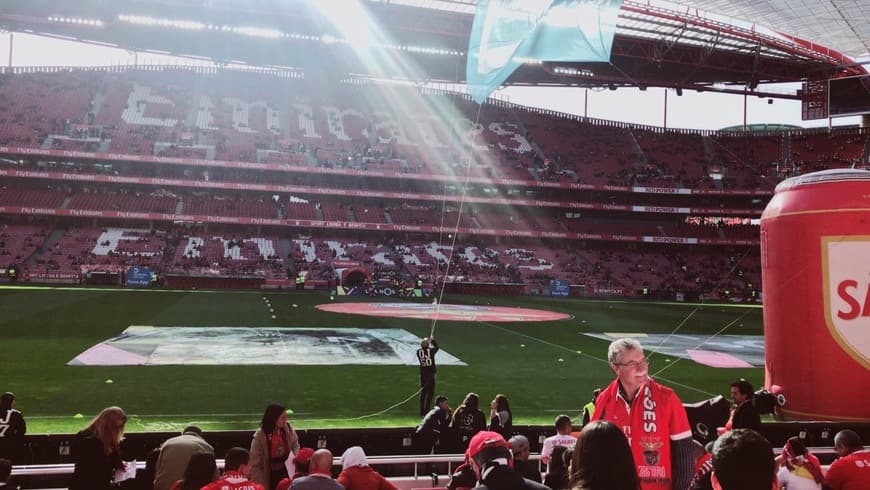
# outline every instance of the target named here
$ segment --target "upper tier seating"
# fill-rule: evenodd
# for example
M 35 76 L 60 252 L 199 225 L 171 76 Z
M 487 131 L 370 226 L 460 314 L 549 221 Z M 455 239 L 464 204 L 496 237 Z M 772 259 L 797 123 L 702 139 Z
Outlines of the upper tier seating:
M 141 212 L 174 213 L 176 209 L 177 199 L 169 196 L 138 193 L 119 192 L 115 193 L 81 192 L 73 195 L 67 207 L 73 209 L 112 210 L 118 211 Z
M 220 196 L 186 196 L 184 200 L 183 214 L 196 215 L 242 217 L 275 219 L 279 217 L 275 201 L 267 198 L 257 200 L 249 198 Z
M 50 190 L 13 188 L 0 187 L 0 205 L 5 206 L 18 206 L 48 208 L 60 208 L 66 198 L 66 192 L 58 190 Z
M 707 148 L 701 133 L 656 130 L 606 122 L 581 122 L 573 118 L 502 103 L 488 103 L 481 108 L 466 97 L 411 88 L 370 85 L 336 85 L 229 71 L 205 75 L 189 69 L 133 70 L 113 72 L 75 71 L 0 76 L 0 141 L 12 145 L 214 160 L 232 160 L 379 171 L 606 185 L 705 188 L 771 188 L 782 176 L 819 169 L 866 164 L 869 131 L 810 132 L 755 136 L 713 135 Z

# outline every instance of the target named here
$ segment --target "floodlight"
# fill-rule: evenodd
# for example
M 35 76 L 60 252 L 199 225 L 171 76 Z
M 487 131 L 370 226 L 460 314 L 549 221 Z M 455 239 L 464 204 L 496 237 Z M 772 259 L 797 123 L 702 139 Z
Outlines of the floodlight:
M 276 39 L 282 37 L 282 32 L 278 30 L 269 28 L 249 27 L 233 27 L 232 31 L 236 33 L 254 37 L 273 39 Z
M 376 34 L 371 30 L 374 23 L 365 21 L 369 16 L 367 11 L 363 7 L 358 0 L 320 0 L 314 3 L 332 24 L 347 43 L 357 48 L 366 48 L 376 41 Z

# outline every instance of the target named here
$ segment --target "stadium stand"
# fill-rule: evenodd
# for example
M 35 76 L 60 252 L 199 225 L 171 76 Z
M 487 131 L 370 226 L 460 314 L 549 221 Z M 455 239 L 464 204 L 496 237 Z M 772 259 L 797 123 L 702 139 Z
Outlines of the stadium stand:
M 861 163 L 868 135 L 862 131 L 836 135 L 790 132 L 772 136 L 727 135 L 667 131 L 602 121 L 585 121 L 503 103 L 488 105 L 478 118 L 474 105 L 465 97 L 410 88 L 357 85 L 320 87 L 299 80 L 295 98 L 290 104 L 268 99 L 277 81 L 268 77 L 234 73 L 199 75 L 190 70 L 169 69 L 112 73 L 68 71 L 60 74 L 5 75 L 0 97 L 11 106 L 0 134 L 8 144 L 64 150 L 100 150 L 123 154 L 322 166 L 320 167 L 464 176 L 463 146 L 471 149 L 471 177 L 612 185 L 644 185 L 661 187 L 718 188 L 709 173 L 725 173 L 726 183 L 770 187 L 776 182 L 765 167 L 772 163 L 800 165 L 806 170 Z M 408 112 L 443 106 L 453 107 L 452 119 L 427 116 L 405 121 L 406 115 L 384 109 L 369 111 L 359 101 L 387 98 L 410 105 Z M 441 137 L 453 124 L 469 128 L 460 147 Z M 62 104 L 53 104 L 45 94 L 59 90 L 65 94 Z M 199 93 L 197 105 L 190 104 L 194 92 Z M 709 137 L 714 144 L 709 150 L 704 140 Z M 242 78 L 245 89 L 232 84 Z M 44 115 L 34 119 L 29 113 Z
M 0 226 L 0 259 L 4 265 L 13 265 L 22 263 L 31 257 L 32 254 L 41 248 L 47 236 L 47 231 L 44 227 L 35 225 L 14 225 L 4 224 Z
M 867 130 L 791 131 L 752 133 L 677 131 L 586 119 L 496 101 L 480 111 L 465 95 L 420 88 L 369 84 L 319 84 L 227 70 L 202 73 L 186 68 L 159 67 L 142 70 L 123 67 L 112 72 L 67 70 L 55 73 L 2 74 L 0 98 L 9 105 L 0 119 L 0 133 L 7 145 L 51 151 L 94 152 L 110 155 L 104 159 L 73 158 L 65 160 L 12 153 L 0 163 L 7 185 L 0 190 L 0 205 L 17 216 L 55 214 L 69 218 L 152 220 L 163 259 L 112 252 L 108 257 L 93 252 L 99 228 L 64 222 L 44 229 L 61 237 L 27 266 L 38 276 L 52 270 L 73 274 L 96 265 L 119 268 L 144 263 L 173 274 L 248 275 L 281 279 L 291 269 L 323 282 L 335 274 L 335 264 L 359 263 L 370 275 L 443 280 L 521 284 L 538 289 L 557 277 L 594 290 L 648 291 L 666 296 L 682 291 L 716 297 L 748 298 L 761 287 L 755 253 L 740 261 L 741 278 L 728 276 L 734 268 L 723 251 L 758 242 L 756 218 L 775 183 L 792 173 L 831 167 L 866 165 Z M 272 227 L 263 237 L 272 247 L 235 236 L 255 237 L 231 228 L 217 233 L 181 233 L 169 222 L 207 219 L 230 227 L 256 223 Z M 294 225 L 317 224 L 326 228 L 298 238 L 282 252 L 278 244 Z M 454 245 L 433 245 L 432 238 L 456 227 L 466 231 Z M 289 101 L 275 98 L 278 83 L 293 87 Z M 710 282 L 711 269 L 729 277 L 723 284 Z M 576 240 L 569 246 L 548 243 L 547 238 Z M 356 228 L 360 234 L 342 237 L 339 228 Z M 386 229 L 393 233 L 386 239 L 372 237 Z M 62 103 L 45 95 L 63 92 Z M 580 203 L 575 189 L 584 189 Z
M 32 278 L 47 277 L 68 277 L 77 279 L 93 272 L 122 272 L 133 266 L 140 265 L 156 269 L 160 266 L 164 255 L 167 233 L 155 230 L 115 228 L 85 228 L 71 227 L 65 230 L 56 230 L 60 235 L 53 244 L 49 244 L 27 267 L 28 272 Z
M 177 243 L 171 262 L 171 266 L 167 268 L 167 273 L 180 275 L 245 277 L 252 276 L 267 278 L 286 278 L 285 266 L 276 245 L 279 241 L 276 237 L 264 236 L 251 236 L 200 234 L 186 234 L 178 233 L 171 240 Z

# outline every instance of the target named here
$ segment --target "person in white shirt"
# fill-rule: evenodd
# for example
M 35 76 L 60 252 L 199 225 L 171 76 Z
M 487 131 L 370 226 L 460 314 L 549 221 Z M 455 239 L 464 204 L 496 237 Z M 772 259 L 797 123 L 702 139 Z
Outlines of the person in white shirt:
M 560 415 L 556 418 L 555 427 L 558 434 L 546 438 L 543 444 L 541 455 L 541 460 L 544 464 L 548 464 L 554 448 L 558 446 L 562 446 L 573 449 L 576 443 L 577 438 L 571 435 L 573 427 L 570 417 L 566 415 Z

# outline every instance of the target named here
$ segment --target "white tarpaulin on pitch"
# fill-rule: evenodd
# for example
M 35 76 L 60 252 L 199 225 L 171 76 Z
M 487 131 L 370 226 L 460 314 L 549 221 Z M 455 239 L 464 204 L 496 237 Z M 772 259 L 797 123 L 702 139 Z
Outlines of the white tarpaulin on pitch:
M 314 328 L 210 327 L 130 326 L 120 335 L 93 346 L 68 363 L 70 365 L 108 366 L 131 365 L 379 365 L 417 365 L 416 353 L 421 338 L 403 329 Z M 441 349 L 436 359 L 438 365 L 466 366 L 464 362 Z
M 633 337 L 640 341 L 646 351 L 693 360 L 698 363 L 713 367 L 732 368 L 764 367 L 764 336 L 732 335 L 721 335 L 713 336 L 707 335 L 675 334 L 671 335 L 659 334 L 613 333 L 586 333 L 585 335 L 608 341 L 612 341 L 622 337 Z

